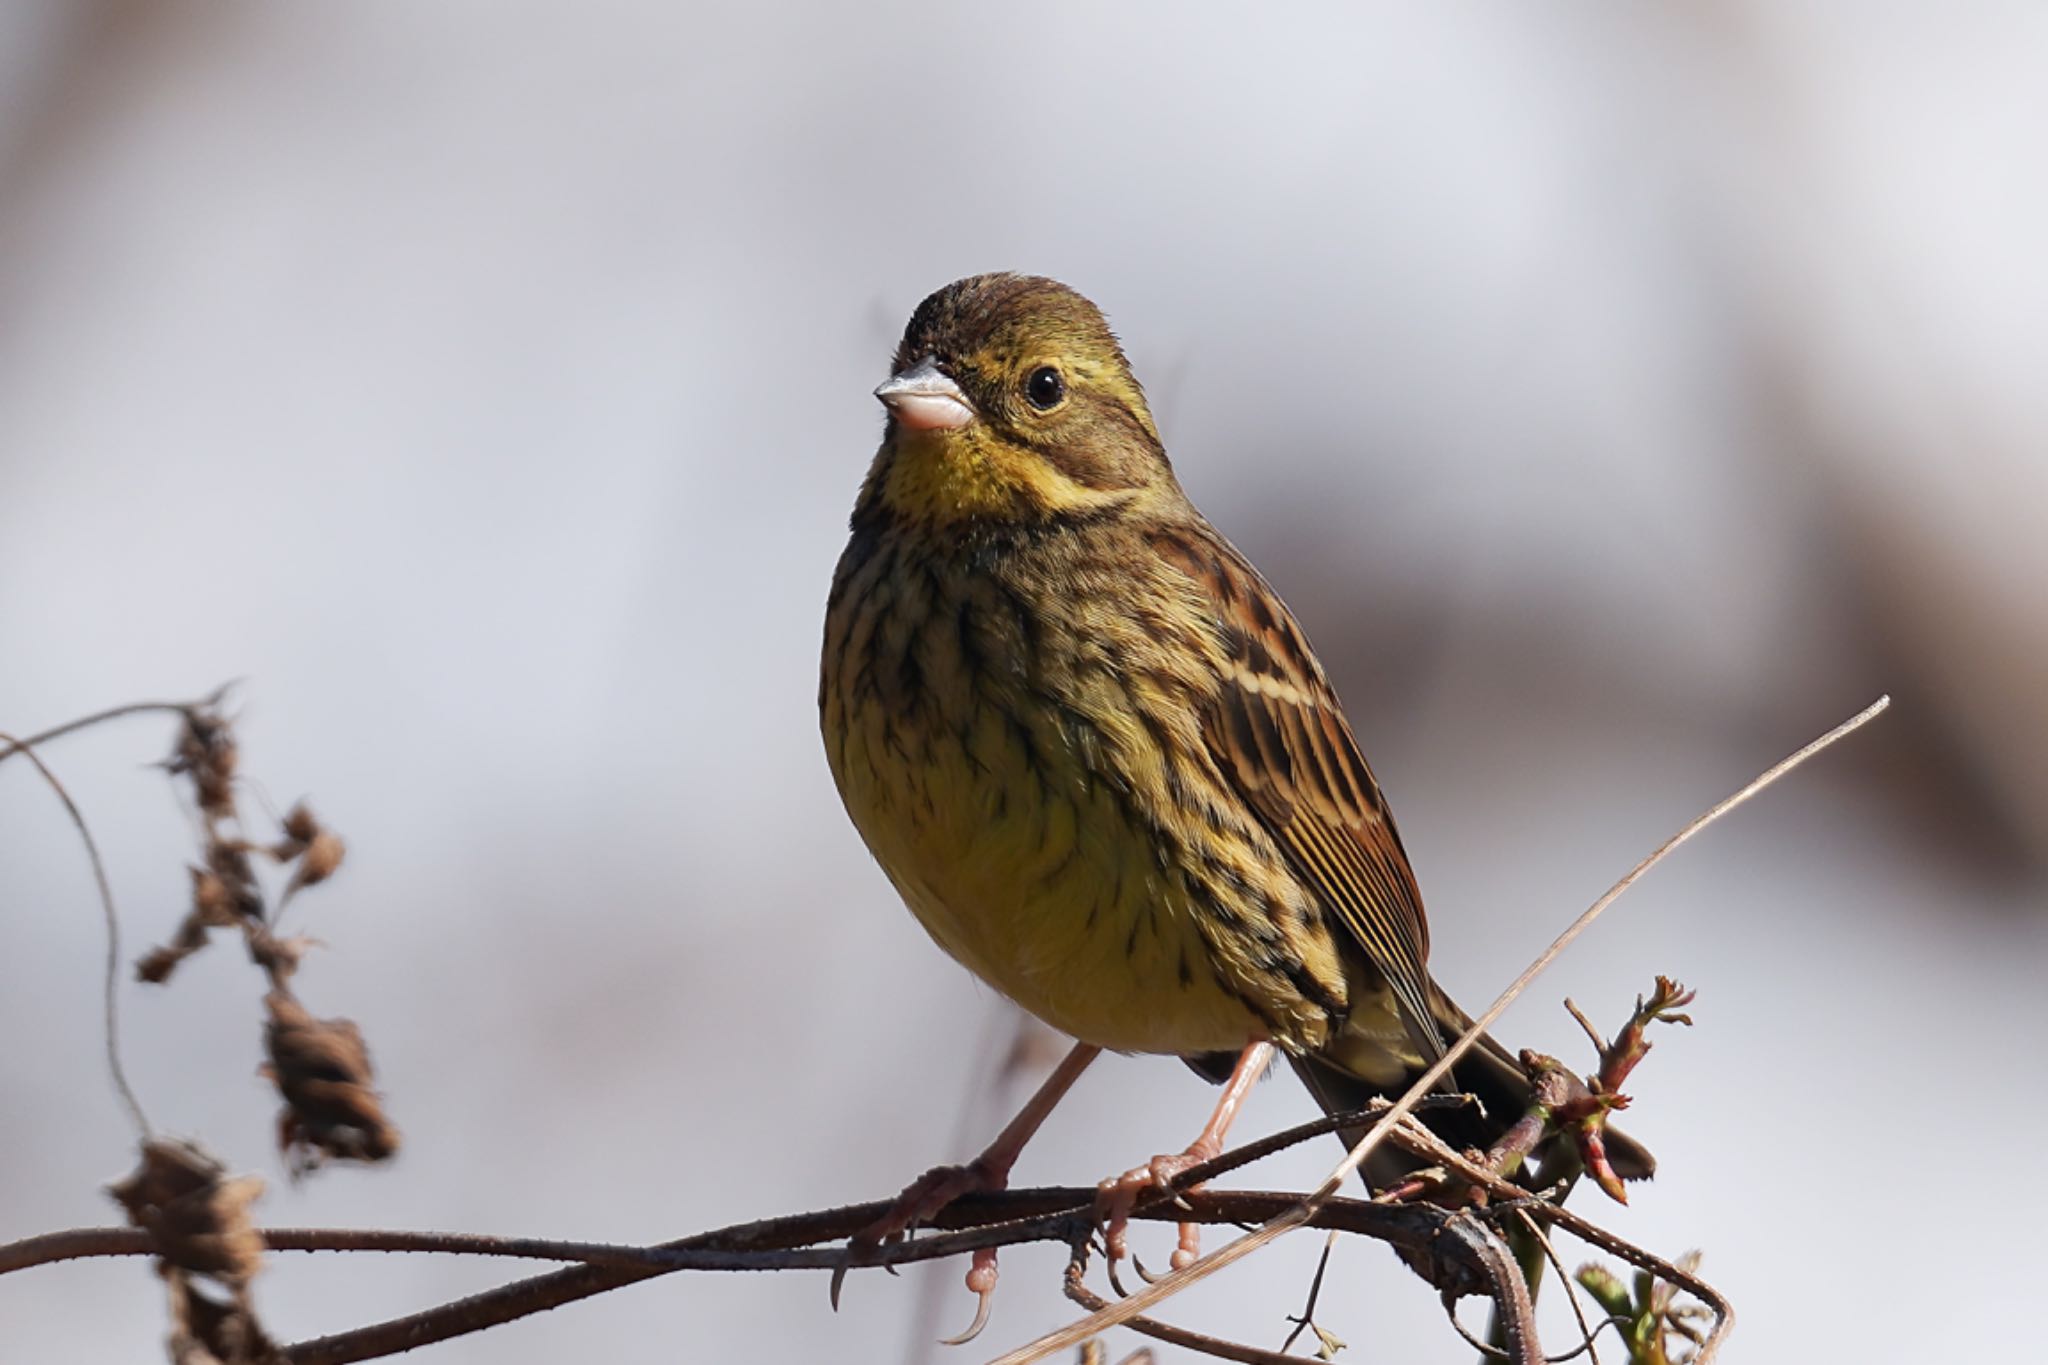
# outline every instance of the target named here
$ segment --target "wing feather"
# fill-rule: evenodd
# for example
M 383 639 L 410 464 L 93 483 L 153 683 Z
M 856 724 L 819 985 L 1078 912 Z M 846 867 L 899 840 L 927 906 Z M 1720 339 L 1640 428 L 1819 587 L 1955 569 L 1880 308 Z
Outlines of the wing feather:
M 1200 545 L 1174 544 L 1169 555 L 1209 597 L 1229 656 L 1226 674 L 1204 731 L 1214 762 L 1250 805 L 1284 853 L 1296 875 L 1349 932 L 1395 992 L 1415 1039 L 1435 1057 L 1444 1046 L 1427 968 L 1427 926 L 1414 877 L 1385 801 L 1323 671 L 1285 605 L 1242 556 L 1220 538 Z

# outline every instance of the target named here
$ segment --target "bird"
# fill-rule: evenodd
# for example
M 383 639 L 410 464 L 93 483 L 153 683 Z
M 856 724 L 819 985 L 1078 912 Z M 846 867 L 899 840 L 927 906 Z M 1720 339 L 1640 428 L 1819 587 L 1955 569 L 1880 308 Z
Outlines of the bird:
M 1387 803 L 1328 676 L 1293 613 L 1247 558 L 1198 511 L 1177 480 L 1139 381 L 1099 308 L 1050 278 L 1006 272 L 965 277 L 932 293 L 914 309 L 877 396 L 887 412 L 881 441 L 858 492 L 827 602 L 818 703 L 826 760 L 853 826 L 908 908 L 940 949 L 1076 1046 L 1005 1132 L 974 1163 L 931 1170 L 908 1188 L 867 1240 L 898 1234 L 966 1191 L 1002 1188 L 1020 1146 L 1099 1051 L 1178 1056 L 1226 1091 L 1197 1141 L 1104 1184 L 1113 1220 L 1140 1190 L 1216 1153 L 1235 1109 L 1277 1052 L 1327 1111 L 1340 1112 L 1406 1089 L 1472 1022 L 1429 974 L 1430 933 L 1415 875 Z M 1485 1035 L 1456 1065 L 1449 1088 L 1478 1098 L 1425 1116 L 1453 1146 L 1487 1146 L 1527 1109 L 1531 1081 L 1516 1056 Z M 1623 1177 L 1646 1177 L 1655 1163 L 1639 1143 L 1610 1131 L 1607 1152 Z M 992 1251 L 977 1254 L 967 1282 L 982 1298 L 972 1335 L 985 1320 L 996 1269 Z M 1414 1161 L 1385 1148 L 1364 1171 L 1376 1188 L 1403 1176 Z M 1184 1227 L 1176 1265 L 1194 1255 L 1193 1231 Z

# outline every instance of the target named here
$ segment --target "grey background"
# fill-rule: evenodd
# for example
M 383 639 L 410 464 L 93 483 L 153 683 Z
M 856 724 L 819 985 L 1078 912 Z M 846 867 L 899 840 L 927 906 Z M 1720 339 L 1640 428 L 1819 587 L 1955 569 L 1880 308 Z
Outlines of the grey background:
M 1661 1038 L 1631 1116 L 1666 1171 L 1612 1226 L 1669 1254 L 1696 1245 L 1743 1315 L 1733 1359 L 1975 1359 L 2010 1353 L 2048 1209 L 2024 1157 L 2040 1127 L 2048 787 L 2048 288 L 2044 12 L 2032 5 L 1680 4 L 1663 7 L 729 7 L 18 0 L 0 13 L 0 727 L 25 732 L 107 704 L 240 679 L 246 767 L 280 806 L 304 792 L 351 841 L 346 873 L 293 914 L 328 944 L 300 978 L 309 1005 L 362 1023 L 408 1146 L 393 1168 L 283 1180 L 256 1065 L 257 976 L 218 948 L 163 991 L 123 988 L 126 1055 L 154 1119 L 273 1179 L 262 1218 L 640 1240 L 884 1193 L 992 1134 L 1011 1095 L 987 1078 L 1014 1025 L 904 914 L 841 815 L 815 739 L 815 666 L 825 583 L 881 416 L 869 395 L 911 306 L 951 277 L 997 267 L 1056 274 L 1096 298 L 1126 339 L 1188 489 L 1288 595 L 1330 664 L 1399 816 L 1433 913 L 1437 973 L 1475 1010 L 1582 905 L 1691 813 L 1884 690 L 1895 713 L 1656 872 L 1508 1017 L 1508 1040 L 1576 1055 L 1566 993 L 1611 1027 L 1659 970 L 1700 986 L 1699 1028 Z M 111 1218 L 100 1188 L 132 1159 L 98 1056 L 100 935 L 83 861 L 57 807 L 19 762 L 0 772 L 0 1239 Z M 924 1346 L 967 1314 L 952 1267 L 854 1279 L 835 1318 L 820 1275 L 670 1279 L 427 1352 L 432 1361 L 976 1359 Z M 140 720 L 50 750 L 108 847 L 132 956 L 179 914 L 188 826 L 156 773 L 169 728 Z M 1018 1169 L 1021 1181 L 1089 1181 L 1191 1137 L 1211 1096 L 1169 1060 L 1115 1059 L 1087 1079 Z M 141 1264 L 99 1262 L 0 1280 L 0 1358 L 33 1361 L 154 1359 L 161 1294 Z M 419 1258 L 276 1258 L 257 1301 L 287 1338 L 343 1329 L 494 1282 L 505 1268 Z M 1343 1249 L 1322 1316 L 1360 1359 L 1465 1360 L 1425 1288 L 1376 1247 Z M 1318 1239 L 1297 1238 L 1176 1302 L 1177 1320 L 1274 1346 L 1303 1295 Z M 1054 1249 L 1010 1253 L 987 1354 L 1065 1319 Z M 1306 1099 L 1282 1079 L 1255 1094 L 1247 1133 L 1304 1117 Z M 1310 1182 L 1337 1154 L 1319 1143 L 1246 1178 Z

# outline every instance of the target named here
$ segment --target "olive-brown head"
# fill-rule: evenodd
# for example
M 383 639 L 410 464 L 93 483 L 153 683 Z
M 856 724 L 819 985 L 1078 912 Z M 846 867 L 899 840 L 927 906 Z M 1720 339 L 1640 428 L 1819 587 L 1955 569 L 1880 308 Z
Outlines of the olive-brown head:
M 1122 502 L 1148 490 L 1175 486 L 1152 417 L 1118 342 L 1091 301 L 1051 279 L 1000 273 L 964 278 L 928 296 L 913 313 L 895 357 L 892 376 L 875 391 L 889 411 L 888 427 L 857 506 L 854 520 L 886 515 L 939 528 L 973 521 L 1029 522 Z

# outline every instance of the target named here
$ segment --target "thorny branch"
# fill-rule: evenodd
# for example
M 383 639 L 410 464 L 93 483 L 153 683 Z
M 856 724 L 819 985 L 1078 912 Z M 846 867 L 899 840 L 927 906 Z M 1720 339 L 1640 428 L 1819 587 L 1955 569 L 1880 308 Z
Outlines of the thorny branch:
M 475 1332 L 653 1277 L 678 1271 L 835 1269 L 847 1256 L 837 1242 L 871 1223 L 888 1205 L 883 1201 L 730 1227 L 651 1247 L 383 1230 L 260 1229 L 262 1246 L 279 1251 L 437 1252 L 565 1261 L 574 1265 L 398 1319 L 280 1349 L 276 1358 L 300 1365 L 344 1365 Z M 1508 1302 L 1510 1318 L 1526 1325 L 1526 1293 L 1509 1257 L 1477 1216 L 1422 1204 L 1382 1204 L 1339 1197 L 1320 1206 L 1309 1225 L 1367 1236 L 1434 1263 L 1437 1281 Z M 939 1234 L 875 1248 L 864 1263 L 887 1266 L 959 1255 L 984 1247 L 1043 1241 L 1082 1246 L 1093 1230 L 1093 1188 L 1049 1188 L 965 1197 L 933 1218 Z M 1174 1183 L 1185 1208 L 1166 1199 L 1137 1211 L 1142 1218 L 1217 1224 L 1266 1220 L 1299 1203 L 1298 1194 L 1187 1189 L 1325 1133 L 1386 1117 L 1385 1103 L 1371 1110 L 1328 1116 L 1242 1146 L 1186 1172 Z M 124 1229 L 82 1229 L 0 1246 L 0 1274 L 79 1257 L 149 1254 L 155 1247 L 143 1233 Z M 1583 1221 L 1527 1197 L 1527 1191 L 1442 1146 L 1429 1131 L 1410 1119 L 1394 1140 L 1515 1201 L 1503 1211 L 1536 1210 L 1577 1231 Z M 1604 1233 L 1596 1244 L 1641 1267 L 1664 1264 Z M 1238 1353 L 1223 1358 L 1267 1361 L 1303 1359 L 1222 1343 Z M 1148 1321 L 1161 1338 L 1192 1346 L 1200 1335 Z M 1709 1290 L 1702 1298 L 1718 1308 L 1724 1303 Z
M 930 1220 L 940 1233 L 862 1250 L 858 1265 L 893 1265 L 1033 1240 L 1069 1245 L 1068 1291 L 1090 1316 L 1002 1358 L 1023 1365 L 1119 1322 L 1220 1358 L 1270 1365 L 1304 1358 L 1231 1343 L 1146 1318 L 1140 1311 L 1294 1226 L 1314 1226 L 1388 1241 L 1451 1301 L 1475 1293 L 1493 1300 L 1511 1360 L 1540 1363 L 1527 1282 L 1494 1222 L 1503 1216 L 1523 1220 L 1556 1260 L 1538 1225 L 1564 1229 L 1639 1269 L 1633 1295 L 1613 1274 L 1589 1265 L 1575 1278 L 1609 1313 L 1591 1330 L 1581 1314 L 1582 1351 L 1600 1326 L 1621 1323 L 1634 1359 L 1664 1361 L 1669 1336 L 1685 1338 L 1698 1365 L 1708 1362 L 1734 1321 L 1728 1301 L 1694 1275 L 1695 1254 L 1674 1265 L 1634 1246 L 1504 1177 L 1521 1153 L 1465 1154 L 1450 1150 L 1413 1117 L 1434 1081 L 1558 953 L 1643 872 L 1699 829 L 1883 710 L 1885 698 L 1688 824 L 1580 916 L 1405 1096 L 1359 1114 L 1326 1116 L 1191 1168 L 1134 1217 L 1263 1226 L 1200 1261 L 1111 1304 L 1082 1285 L 1096 1193 L 1092 1188 L 1025 1190 L 963 1198 Z M 173 1359 L 245 1365 L 332 1365 L 387 1356 L 675 1271 L 831 1269 L 849 1265 L 849 1251 L 834 1244 L 874 1222 L 888 1201 L 738 1225 L 651 1247 L 380 1230 L 257 1229 L 248 1214 L 261 1180 L 235 1177 L 193 1146 L 147 1139 L 137 1172 L 111 1189 L 136 1227 L 71 1230 L 0 1246 L 0 1274 L 79 1257 L 153 1255 L 172 1290 Z M 398 1138 L 381 1113 L 361 1035 L 348 1020 L 314 1020 L 289 987 L 308 941 L 277 939 L 273 927 L 294 896 L 332 876 L 344 852 L 340 840 L 298 805 L 273 843 L 249 840 L 235 803 L 237 747 L 220 705 L 226 689 L 194 703 L 148 702 L 113 708 L 16 741 L 0 734 L 0 761 L 25 753 L 65 805 L 91 857 L 108 925 L 110 974 L 118 960 L 118 921 L 99 854 L 82 814 L 34 748 L 120 716 L 168 712 L 183 722 L 168 771 L 189 780 L 201 820 L 202 863 L 192 869 L 193 907 L 171 941 L 137 964 L 142 980 L 163 981 L 218 928 L 236 928 L 270 982 L 267 1071 L 287 1100 L 279 1135 L 299 1174 L 326 1158 L 377 1160 L 394 1152 Z M 565 1261 L 568 1267 L 380 1324 L 279 1348 L 258 1325 L 247 1296 L 263 1250 L 425 1251 Z M 1541 1072 L 1562 1073 L 1535 1124 L 1572 1132 L 1588 1169 L 1601 1178 L 1600 1122 L 1627 1102 L 1618 1087 L 1649 1048 L 1647 1024 L 1691 1021 L 1677 1012 L 1692 996 L 1662 977 L 1611 1045 L 1571 1006 L 1602 1054 L 1599 1072 L 1585 1082 L 1545 1058 L 1527 1058 Z M 1364 1136 L 1322 1187 L 1307 1195 L 1193 1188 L 1239 1166 L 1327 1131 L 1364 1128 Z M 1365 1153 L 1384 1140 L 1422 1156 L 1467 1193 L 1433 1202 L 1364 1202 L 1335 1195 Z M 292 869 L 273 911 L 254 873 L 253 853 Z M 114 1052 L 112 975 L 107 990 L 109 1069 L 147 1138 L 148 1130 Z M 227 1302 L 199 1289 L 194 1276 L 227 1289 Z M 1706 1308 L 1678 1304 L 1681 1290 Z
M 439 1252 L 574 1261 L 570 1267 L 407 1317 L 281 1349 L 279 1357 L 299 1365 L 343 1365 L 466 1334 L 655 1276 L 681 1271 L 826 1270 L 842 1264 L 846 1252 L 837 1244 L 881 1215 L 889 1200 L 744 1224 L 647 1248 L 453 1234 L 341 1229 L 269 1229 L 258 1232 L 264 1248 L 277 1251 Z M 959 1255 L 981 1247 L 1048 1241 L 1079 1247 L 1093 1234 L 1094 1188 L 1025 1189 L 963 1198 L 932 1220 L 944 1233 L 875 1248 L 872 1263 L 892 1265 Z M 1442 1262 L 1447 1277 L 1463 1276 L 1473 1285 L 1490 1283 L 1488 1265 L 1470 1250 L 1470 1238 L 1445 1230 L 1469 1216 L 1426 1205 L 1388 1205 L 1339 1198 L 1318 1211 L 1315 1225 L 1371 1237 Z M 0 1247 L 0 1274 L 81 1257 L 146 1255 L 157 1247 L 141 1230 L 105 1228 L 51 1234 Z M 1135 1217 L 1220 1224 L 1267 1218 L 1297 1202 L 1298 1195 L 1279 1191 L 1184 1191 L 1185 1205 L 1152 1206 Z M 1327 1128 L 1320 1122 L 1300 1126 L 1257 1145 L 1269 1151 L 1318 1136 Z M 1182 1184 L 1211 1177 L 1219 1167 L 1248 1161 L 1242 1149 L 1183 1176 Z
M 429 1251 L 525 1257 L 577 1262 L 576 1266 L 402 1319 L 285 1348 L 282 1357 L 299 1365 L 332 1365 L 374 1358 L 490 1327 L 647 1278 L 679 1271 L 760 1271 L 834 1268 L 845 1255 L 836 1244 L 886 1211 L 888 1200 L 731 1227 L 650 1248 L 378 1230 L 270 1229 L 261 1233 L 266 1248 L 279 1251 Z M 964 1198 L 934 1221 L 955 1231 L 878 1248 L 875 1263 L 894 1265 L 958 1255 L 980 1247 L 1085 1240 L 1092 1231 L 1093 1187 L 1022 1190 Z M 0 1248 L 0 1273 L 77 1257 L 149 1254 L 154 1249 L 145 1234 L 126 1229 L 91 1229 L 50 1235 Z M 1340 1199 L 1319 1214 L 1320 1225 L 1422 1248 L 1430 1244 L 1434 1228 L 1453 1215 L 1422 1206 L 1384 1206 Z M 1272 1215 L 1298 1198 L 1288 1192 L 1200 1192 L 1187 1194 L 1189 1209 L 1155 1209 L 1138 1217 L 1228 1224 Z

